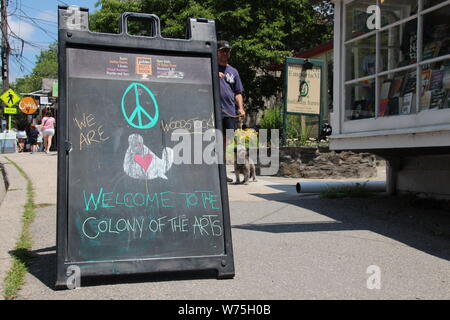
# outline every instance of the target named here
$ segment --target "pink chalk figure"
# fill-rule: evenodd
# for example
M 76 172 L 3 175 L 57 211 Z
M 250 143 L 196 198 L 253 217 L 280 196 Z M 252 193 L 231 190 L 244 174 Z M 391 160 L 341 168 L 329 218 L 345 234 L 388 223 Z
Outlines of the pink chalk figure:
M 167 179 L 166 173 L 171 167 L 173 163 L 173 150 L 167 147 L 162 150 L 162 158 L 158 158 L 148 147 L 144 145 L 142 136 L 138 134 L 131 134 L 128 139 L 129 145 L 124 158 L 123 168 L 125 173 L 132 178 L 136 179 L 147 180 L 158 178 Z

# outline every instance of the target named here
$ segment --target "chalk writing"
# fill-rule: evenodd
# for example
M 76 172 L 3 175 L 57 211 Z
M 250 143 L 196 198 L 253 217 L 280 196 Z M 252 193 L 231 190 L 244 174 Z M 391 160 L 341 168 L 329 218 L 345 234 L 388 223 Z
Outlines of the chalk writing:
M 95 115 L 91 114 L 86 115 L 84 112 L 80 120 L 76 118 L 73 119 L 80 131 L 80 147 L 79 145 L 80 151 L 85 147 L 89 146 L 92 144 L 99 144 L 107 140 L 111 137 L 105 135 L 104 129 L 102 124 L 97 124 L 95 121 Z
M 172 117 L 168 123 L 163 120 L 161 120 L 161 126 L 163 131 L 166 132 L 173 130 L 180 129 L 192 130 L 201 128 L 202 129 L 208 129 L 215 128 L 214 116 L 215 115 L 211 114 L 210 118 L 203 119 L 199 119 L 198 117 L 186 120 L 183 119 L 179 120 L 172 120 Z
M 166 216 L 158 217 L 144 216 L 129 218 L 118 217 L 110 218 L 103 218 L 89 217 L 84 220 L 82 224 L 82 234 L 89 240 L 99 239 L 103 236 L 111 236 L 118 235 L 125 233 L 132 236 L 137 239 L 142 237 L 147 233 L 159 234 L 164 233 L 192 233 L 192 237 L 219 237 L 223 235 L 222 221 L 218 215 L 206 214 L 208 215 L 197 215 L 190 217 L 186 217 L 186 215 L 182 215 L 169 218 Z
M 198 190 L 191 192 L 175 192 L 169 191 L 154 193 L 137 193 L 133 192 L 123 193 L 105 192 L 102 186 L 97 192 L 88 192 L 83 189 L 84 209 L 86 212 L 91 211 L 97 211 L 98 209 L 119 208 L 134 208 L 138 207 L 149 208 L 176 208 L 214 210 L 220 210 L 220 197 L 212 191 L 204 190 Z

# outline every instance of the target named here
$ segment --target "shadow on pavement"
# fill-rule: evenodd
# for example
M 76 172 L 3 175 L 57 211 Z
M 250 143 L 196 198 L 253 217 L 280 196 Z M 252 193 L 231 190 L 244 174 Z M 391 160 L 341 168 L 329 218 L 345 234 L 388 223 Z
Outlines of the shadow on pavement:
M 56 248 L 54 245 L 53 247 L 39 249 L 33 251 L 22 249 L 10 251 L 9 254 L 17 259 L 28 267 L 28 272 L 38 279 L 44 284 L 51 289 L 55 289 L 56 273 Z
M 206 271 L 188 272 L 172 272 L 153 274 L 128 274 L 108 276 L 82 277 L 81 282 L 82 287 L 119 284 L 129 284 L 147 282 L 194 280 L 217 278 L 217 270 L 204 270 Z M 55 286 L 57 273 L 56 266 L 57 262 L 56 255 L 56 246 L 51 247 L 30 251 L 24 249 L 11 251 L 9 253 L 28 267 L 28 272 L 50 289 L 55 291 L 62 289 Z
M 271 194 L 263 194 L 251 193 L 251 195 L 271 201 L 287 204 L 312 211 L 335 220 L 331 222 L 314 221 L 308 222 L 253 223 L 237 225 L 233 225 L 233 228 L 264 232 L 277 233 L 336 231 L 367 230 L 395 240 L 424 252 L 443 259 L 450 260 L 450 202 L 422 199 L 411 196 L 389 196 L 384 193 L 375 194 L 371 197 L 363 198 L 322 199 L 317 196 L 292 195 L 290 191 L 291 186 L 270 186 L 288 192 Z
M 273 185 L 271 187 L 285 192 L 264 194 L 258 193 L 249 193 L 252 195 L 268 201 L 278 202 L 284 205 L 305 209 L 328 217 L 335 221 L 327 222 L 314 220 L 310 221 L 294 222 L 251 223 L 231 226 L 232 228 L 272 233 L 315 232 L 350 231 L 355 230 L 367 230 L 395 240 L 429 254 L 450 261 L 450 212 L 448 204 L 434 201 L 421 200 L 416 198 L 401 196 L 388 196 L 384 194 L 377 194 L 372 197 L 364 198 L 330 199 L 322 199 L 314 195 L 299 195 L 291 191 L 294 187 L 290 185 Z M 55 291 L 56 271 L 56 246 L 52 246 L 26 252 L 19 252 L 11 251 L 10 254 L 28 263 L 29 273 L 51 289 Z M 205 272 L 194 273 L 190 272 L 177 274 L 127 275 L 90 278 L 82 278 L 82 286 L 90 286 L 110 284 L 143 282 L 202 279 L 211 278 L 216 275 Z M 254 202 L 250 206 L 256 206 L 258 202 Z M 265 201 L 260 202 L 264 207 Z

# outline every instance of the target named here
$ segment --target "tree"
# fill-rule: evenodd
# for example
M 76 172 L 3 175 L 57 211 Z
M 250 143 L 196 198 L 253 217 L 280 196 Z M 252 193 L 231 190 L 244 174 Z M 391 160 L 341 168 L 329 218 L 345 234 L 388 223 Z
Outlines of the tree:
M 332 7 L 330 1 L 306 0 L 268 0 L 264 1 L 250 0 L 150 0 L 136 1 L 100 0 L 96 5 L 101 5 L 101 9 L 91 15 L 90 30 L 100 32 L 118 32 L 117 22 L 121 14 L 126 11 L 153 13 L 160 17 L 162 36 L 170 38 L 185 38 L 186 30 L 186 20 L 190 17 L 198 17 L 214 19 L 216 23 L 217 38 L 230 41 L 233 51 L 230 63 L 239 70 L 245 89 L 245 104 L 248 111 L 264 108 L 264 98 L 268 98 L 281 93 L 283 86 L 283 78 L 275 75 L 272 71 L 273 66 L 282 65 L 286 56 L 292 56 L 294 52 L 308 49 L 324 42 L 332 39 L 332 23 L 329 18 L 332 13 Z M 130 29 L 139 29 L 138 24 L 130 25 Z
M 41 51 L 40 55 L 36 57 L 36 63 L 33 69 L 31 74 L 26 76 L 23 78 L 18 78 L 12 86 L 16 92 L 20 92 L 25 93 L 36 91 L 41 89 L 42 83 L 42 78 L 58 78 L 58 57 L 57 42 L 50 44 L 49 49 Z

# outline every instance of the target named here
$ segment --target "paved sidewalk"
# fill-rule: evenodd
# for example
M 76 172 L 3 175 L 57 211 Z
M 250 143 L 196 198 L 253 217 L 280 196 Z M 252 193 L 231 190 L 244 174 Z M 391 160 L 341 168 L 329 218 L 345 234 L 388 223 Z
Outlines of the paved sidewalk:
M 3 280 L 7 274 L 11 267 L 11 258 L 10 251 L 14 249 L 22 227 L 22 216 L 27 198 L 26 200 L 27 183 L 18 170 L 3 156 L 0 160 L 5 166 L 5 169 L 7 173 L 7 177 L 10 184 L 3 200 L 0 204 L 0 294 L 0 300 L 4 300 L 4 282 Z
M 35 203 L 42 206 L 36 210 L 36 218 L 31 229 L 33 236 L 33 260 L 18 299 L 293 299 L 450 299 L 450 239 L 445 233 L 450 224 L 450 219 L 439 210 L 413 207 L 405 200 L 383 196 L 373 198 L 340 200 L 324 199 L 309 195 L 298 195 L 295 191 L 295 183 L 300 179 L 289 179 L 273 177 L 258 177 L 258 182 L 247 185 L 228 185 L 229 193 L 236 275 L 234 279 L 222 280 L 207 278 L 185 278 L 131 277 L 118 279 L 103 279 L 87 285 L 82 282 L 82 289 L 54 291 L 56 264 L 55 249 L 56 225 L 56 153 L 49 154 L 22 154 L 0 155 L 0 162 L 6 156 L 23 168 L 32 180 L 35 188 Z M 382 286 L 380 290 L 367 289 L 367 268 L 372 265 L 380 266 L 382 274 Z

